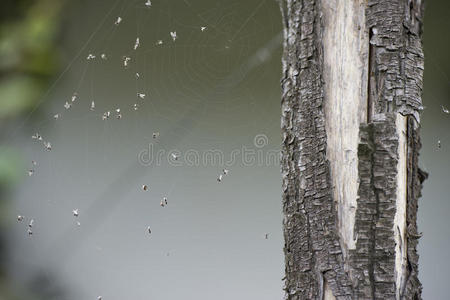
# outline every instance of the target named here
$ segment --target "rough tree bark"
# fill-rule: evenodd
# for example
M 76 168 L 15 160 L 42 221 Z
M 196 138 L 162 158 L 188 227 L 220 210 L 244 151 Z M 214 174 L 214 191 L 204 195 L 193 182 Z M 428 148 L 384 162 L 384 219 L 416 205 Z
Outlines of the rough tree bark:
M 421 285 L 418 279 L 418 255 L 416 249 L 419 236 L 416 225 L 417 206 L 422 184 L 427 175 L 418 168 L 419 136 L 423 66 L 424 61 L 421 42 L 423 10 L 423 0 L 280 0 L 284 26 L 284 44 L 282 90 L 282 161 L 285 252 L 285 290 L 287 299 L 421 299 Z

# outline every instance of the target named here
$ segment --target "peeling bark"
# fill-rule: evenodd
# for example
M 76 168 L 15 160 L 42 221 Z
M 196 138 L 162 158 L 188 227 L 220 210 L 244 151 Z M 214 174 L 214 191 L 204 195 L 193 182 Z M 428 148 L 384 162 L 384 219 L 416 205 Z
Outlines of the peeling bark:
M 416 216 L 422 181 L 428 176 L 418 168 L 419 136 L 423 66 L 423 56 L 421 43 L 423 8 L 422 0 L 371 0 L 367 1 L 299 0 L 284 0 L 280 2 L 284 25 L 284 39 L 281 125 L 283 134 L 281 168 L 282 172 L 286 278 L 285 279 L 286 299 L 420 299 L 421 286 L 417 276 L 418 266 Z M 353 55 L 355 64 L 349 65 L 349 60 Z

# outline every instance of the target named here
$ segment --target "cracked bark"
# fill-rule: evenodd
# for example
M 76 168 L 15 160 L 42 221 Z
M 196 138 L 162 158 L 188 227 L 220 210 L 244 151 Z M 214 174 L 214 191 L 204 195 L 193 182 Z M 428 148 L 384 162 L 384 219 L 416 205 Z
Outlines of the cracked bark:
M 419 138 L 423 64 L 421 37 L 422 33 L 423 1 L 419 0 L 280 0 L 284 32 L 283 74 L 282 81 L 282 156 L 281 160 L 285 243 L 285 290 L 287 299 L 421 299 L 421 285 L 417 276 L 418 266 L 416 217 L 422 182 L 428 176 L 418 168 Z

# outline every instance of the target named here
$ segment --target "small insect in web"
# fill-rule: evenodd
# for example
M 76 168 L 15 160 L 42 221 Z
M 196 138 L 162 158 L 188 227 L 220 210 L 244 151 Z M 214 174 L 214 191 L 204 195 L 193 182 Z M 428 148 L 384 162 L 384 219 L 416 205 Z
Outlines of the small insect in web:
M 159 137 L 160 133 L 158 132 L 154 132 L 152 135 L 153 139 L 155 139 Z
M 168 203 L 167 197 L 162 197 L 164 198 L 160 201 L 160 205 L 161 207 L 165 207 Z
M 163 41 L 162 40 L 158 40 L 156 43 L 156 45 L 163 45 Z
M 67 110 L 71 108 L 72 104 L 66 101 L 64 105 L 64 108 Z
M 137 71 L 135 75 L 137 80 L 138 79 L 140 78 L 140 75 Z
M 106 111 L 108 112 L 104 112 L 102 116 L 102 120 L 106 120 L 109 119 L 111 113 L 109 112 L 111 111 Z
M 33 232 L 31 228 L 30 227 L 27 231 L 27 232 L 29 236 L 33 235 Z
M 450 112 L 446 107 L 442 106 L 440 107 L 442 107 L 442 111 L 447 114 L 450 114 Z
M 34 175 L 34 171 L 35 173 L 34 169 L 29 169 L 28 172 L 28 176 L 30 176 Z
M 102 296 L 98 296 L 97 299 L 98 300 L 102 300 Z
M 134 104 L 133 105 L 133 110 L 136 111 L 137 111 L 139 107 L 137 103 L 136 103 Z
M 147 7 L 151 7 L 152 5 L 151 1 L 149 0 L 148 0 L 145 2 L 145 6 Z
M 151 234 L 152 232 L 150 226 L 148 226 L 147 229 L 148 234 Z
M 222 182 L 223 178 L 223 174 L 220 174 L 217 179 L 217 180 L 219 183 Z
M 122 117 L 122 116 L 120 108 L 117 108 L 116 111 L 116 119 L 121 119 Z
M 142 184 L 142 190 L 144 191 L 148 191 L 148 186 L 144 184 L 143 186 Z
M 78 217 L 79 215 L 79 210 L 78 209 L 74 209 L 73 211 L 72 209 L 72 213 L 74 217 Z
M 35 133 L 32 137 L 32 139 L 36 139 L 40 141 L 42 141 L 43 138 L 42 137 L 39 133 Z
M 90 111 L 94 111 L 95 109 L 95 103 L 96 102 L 92 101 L 90 107 Z
M 441 140 L 439 140 L 438 139 L 437 144 L 438 149 L 441 149 Z
M 201 26 L 203 27 L 200 27 L 201 32 L 203 32 L 208 28 L 205 26 Z
M 224 175 L 228 175 L 229 171 L 228 169 L 223 169 L 223 173 Z
M 33 160 L 32 159 L 32 163 L 31 161 L 32 165 L 36 166 L 37 164 L 37 162 Z
M 264 237 L 267 241 L 269 237 L 269 233 L 265 233 Z
M 123 58 L 123 64 L 126 69 L 129 65 L 129 61 L 130 63 L 131 59 L 132 58 L 125 56 Z
M 24 218 L 24 216 L 20 215 L 17 216 L 17 221 L 20 222 L 22 222 Z
M 134 46 L 134 50 L 138 50 L 137 49 L 140 45 L 140 40 L 138 36 L 136 39 L 136 41 Z
M 52 146 L 50 142 L 45 142 L 44 140 L 44 144 L 43 142 L 45 150 L 50 151 L 52 150 Z
M 177 34 L 176 31 L 172 31 L 174 32 L 170 32 L 170 35 L 173 41 L 175 42 L 178 37 L 177 38 Z
M 28 225 L 29 228 L 32 228 L 34 225 L 34 219 L 31 219 Z
M 53 116 L 55 120 L 58 120 L 60 116 L 59 114 L 56 114 Z
M 71 102 L 75 102 L 77 100 L 78 96 L 79 95 L 75 92 L 72 96 L 71 98 Z
M 118 17 L 117 18 L 114 24 L 117 26 L 118 25 L 122 22 L 122 18 L 120 16 Z
M 177 158 L 179 158 L 177 154 L 173 153 L 171 153 L 171 155 L 172 159 L 177 160 L 179 159 Z
M 101 54 L 101 59 L 103 60 L 107 60 L 107 55 L 104 53 Z
M 137 93 L 138 98 L 143 99 L 147 96 L 146 95 L 145 93 Z
M 88 60 L 92 60 L 96 58 L 96 56 L 90 53 L 91 54 L 87 54 L 89 55 L 85 58 Z

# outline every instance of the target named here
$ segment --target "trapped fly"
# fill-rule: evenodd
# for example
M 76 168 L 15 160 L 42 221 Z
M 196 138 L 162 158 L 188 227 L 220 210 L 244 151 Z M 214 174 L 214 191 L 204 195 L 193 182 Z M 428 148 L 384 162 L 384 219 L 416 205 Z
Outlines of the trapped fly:
M 131 59 L 132 58 L 125 56 L 123 58 L 123 64 L 126 69 L 129 65 L 129 61 L 130 63 Z
M 45 150 L 50 151 L 52 150 L 52 146 L 50 142 L 45 142 L 44 140 L 44 144 L 43 142 Z
M 42 137 L 39 133 L 35 133 L 32 137 L 32 139 L 36 139 L 40 141 L 42 141 Z
M 177 34 L 176 31 L 172 31 L 174 32 L 170 32 L 170 35 L 174 42 L 175 42 L 177 38 Z

